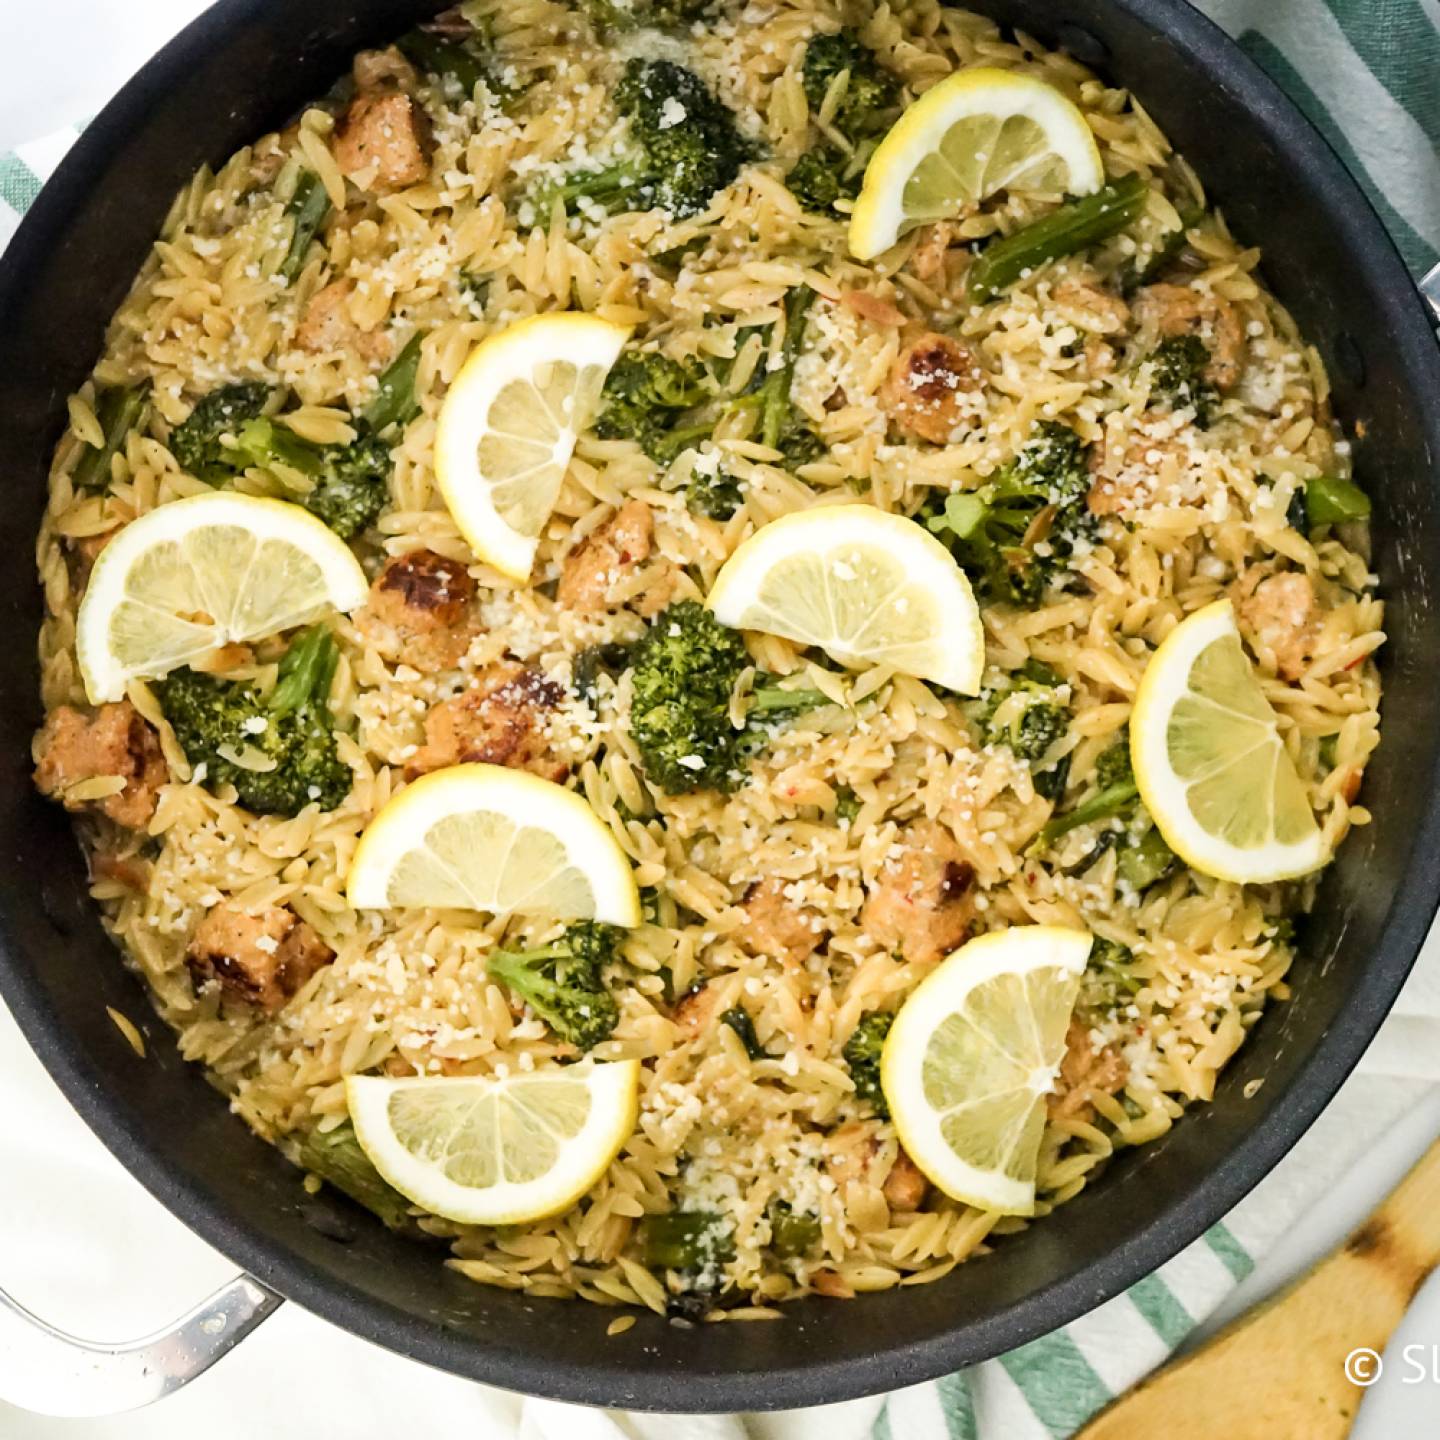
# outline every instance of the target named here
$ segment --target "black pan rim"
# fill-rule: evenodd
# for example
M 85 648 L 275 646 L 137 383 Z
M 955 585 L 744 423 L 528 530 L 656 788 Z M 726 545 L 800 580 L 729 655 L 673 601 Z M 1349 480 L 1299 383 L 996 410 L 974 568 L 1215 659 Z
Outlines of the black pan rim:
M 983 1322 L 965 1321 L 918 1344 L 878 1351 L 864 1360 L 771 1369 L 764 1376 L 662 1372 L 644 1365 L 643 1353 L 616 1348 L 613 1364 L 593 1365 L 545 1360 L 492 1348 L 379 1302 L 277 1247 L 218 1203 L 194 1177 L 180 1174 L 161 1157 L 134 1116 L 106 1095 L 91 1064 L 66 1039 L 36 978 L 0 959 L 0 987 L 30 1045 L 82 1118 L 146 1189 L 197 1234 L 264 1284 L 354 1334 L 410 1358 L 476 1381 L 559 1400 L 651 1410 L 702 1412 L 794 1408 L 833 1403 L 919 1383 L 1010 1350 L 1064 1325 L 1132 1286 L 1210 1228 L 1271 1170 L 1325 1108 L 1384 1020 L 1425 939 L 1439 900 L 1427 858 L 1440 850 L 1440 768 L 1437 761 L 1427 813 L 1387 913 L 1382 950 L 1368 962 L 1368 984 L 1356 993 L 1343 1026 L 1332 1026 L 1263 1123 L 1237 1145 L 1202 1185 L 1095 1261 Z M 1384 303 L 1375 320 L 1409 372 L 1440 395 L 1440 353 L 1412 278 L 1362 190 L 1318 132 L 1267 75 L 1211 22 L 1183 0 L 1112 0 L 1141 23 L 1192 53 L 1217 83 L 1244 95 L 1259 126 L 1324 195 L 1338 237 L 1372 277 Z M 106 167 L 112 137 L 127 134 L 157 96 L 184 82 L 193 58 L 213 48 L 274 0 L 219 0 L 144 66 L 87 128 L 32 206 L 0 265 L 0 326 L 26 286 L 39 258 Z M 1440 418 L 1429 419 L 1432 455 L 1440 456 Z

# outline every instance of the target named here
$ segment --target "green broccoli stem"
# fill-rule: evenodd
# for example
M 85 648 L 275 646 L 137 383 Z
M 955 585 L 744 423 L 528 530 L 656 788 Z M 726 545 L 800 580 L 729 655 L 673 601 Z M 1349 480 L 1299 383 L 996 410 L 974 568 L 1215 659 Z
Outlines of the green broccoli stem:
M 103 434 L 103 443 L 97 447 L 87 447 L 75 466 L 71 478 L 75 488 L 83 490 L 98 490 L 106 488 L 111 481 L 112 458 L 123 450 L 128 435 L 140 424 L 149 396 L 149 381 L 131 386 L 105 387 L 98 393 L 94 410 Z
M 781 1258 L 795 1258 L 805 1253 L 820 1239 L 822 1228 L 819 1216 L 809 1213 L 796 1212 L 788 1202 L 775 1198 L 766 1209 L 771 1229 L 770 1249 Z
M 1003 292 L 1031 271 L 1108 239 L 1134 222 L 1142 212 L 1149 187 L 1143 176 L 1130 175 L 1089 196 L 1062 204 L 1058 209 L 1007 237 L 992 241 L 971 267 L 966 286 L 971 303 L 981 303 Z
M 821 690 L 810 688 L 784 688 L 779 682 L 768 677 L 756 677 L 764 679 L 765 683 L 757 685 L 752 694 L 751 714 L 772 715 L 809 710 L 836 703 Z
M 419 414 L 422 409 L 415 399 L 415 386 L 424 335 L 417 331 L 404 346 L 394 361 L 380 376 L 376 395 L 360 416 L 364 425 L 372 434 L 380 434 L 393 424 L 402 427 Z
M 324 453 L 322 448 L 306 441 L 287 427 L 267 418 L 247 421 L 237 433 L 235 448 L 248 464 L 265 470 L 278 464 L 312 477 L 320 474 L 324 467 Z
M 319 176 L 311 171 L 306 171 L 298 178 L 295 190 L 285 209 L 285 215 L 293 221 L 292 238 L 285 258 L 276 272 L 288 282 L 293 283 L 302 271 L 310 246 L 329 215 L 331 204 L 326 190 Z
M 1171 873 L 1178 863 L 1178 858 L 1165 841 L 1158 828 L 1153 826 L 1143 836 L 1131 843 L 1125 845 L 1118 851 L 1117 874 L 1122 881 L 1136 891 L 1142 891 Z
M 359 1144 L 352 1125 L 346 1122 L 327 1132 L 311 1131 L 297 1143 L 297 1160 L 301 1167 L 325 1181 L 374 1214 L 389 1228 L 398 1229 L 410 1221 L 410 1201 L 383 1179 Z
M 1039 832 L 1036 843 L 1042 849 L 1048 847 L 1061 837 L 1080 826 L 1116 817 L 1139 796 L 1137 786 L 1132 778 L 1105 787 L 1066 814 L 1052 818 Z
M 1336 476 L 1321 475 L 1304 483 L 1303 492 L 1309 527 L 1342 523 L 1367 518 L 1371 513 L 1371 500 L 1356 484 Z
M 645 1222 L 644 1250 L 646 1266 L 651 1269 L 696 1272 L 733 1259 L 735 1252 L 733 1232 L 729 1222 L 714 1211 L 676 1211 L 649 1216 Z
M 310 702 L 328 708 L 328 695 L 338 663 L 338 647 L 329 628 L 321 623 L 303 632 L 293 640 L 280 662 L 276 684 L 269 697 L 269 709 L 276 714 L 291 712 Z
M 468 97 L 472 97 L 477 86 L 489 80 L 485 65 L 472 51 L 459 41 L 447 39 L 418 27 L 402 36 L 396 43 L 401 52 L 421 71 L 455 83 Z
M 768 373 L 760 389 L 762 413 L 761 424 L 761 441 L 769 447 L 778 449 L 792 413 L 791 390 L 796 365 L 803 343 L 808 313 L 816 294 L 806 285 L 789 290 L 785 302 L 785 331 L 779 354 L 779 365 Z

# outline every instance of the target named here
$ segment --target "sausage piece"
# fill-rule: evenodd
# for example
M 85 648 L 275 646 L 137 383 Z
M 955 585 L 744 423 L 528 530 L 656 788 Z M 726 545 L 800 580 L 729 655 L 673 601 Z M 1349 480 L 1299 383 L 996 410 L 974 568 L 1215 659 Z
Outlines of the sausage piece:
M 925 820 L 911 824 L 901 835 L 902 855 L 887 864 L 871 888 L 861 914 L 861 927 L 874 941 L 899 953 L 907 963 L 931 964 L 959 946 L 967 936 L 975 911 L 973 891 L 974 870 L 965 860 L 951 832 L 936 822 Z
M 348 306 L 354 287 L 350 280 L 338 280 L 317 291 L 308 301 L 296 331 L 295 347 L 313 354 L 354 353 L 371 362 L 383 359 L 389 352 L 388 340 L 379 332 L 364 332 L 351 318 Z
M 735 933 L 737 940 L 754 954 L 776 958 L 792 966 L 803 964 L 820 944 L 821 933 L 815 916 L 790 901 L 784 892 L 789 882 L 771 875 L 747 887 L 741 903 L 747 917 Z
M 1118 1050 L 1110 1046 L 1094 1049 L 1088 1029 L 1080 1020 L 1072 1020 L 1066 1035 L 1066 1050 L 1061 1062 L 1056 1092 L 1047 1098 L 1047 1112 L 1052 1119 L 1073 1119 L 1088 1123 L 1094 1119 L 1095 1112 L 1091 1099 L 1095 1094 L 1115 1095 L 1123 1089 L 1128 1077 L 1128 1066 Z
M 398 89 L 360 94 L 352 101 L 336 131 L 334 141 L 334 156 L 341 171 L 362 189 L 378 193 L 397 191 L 419 183 L 428 177 L 433 143 L 429 119 L 417 101 Z
M 390 559 L 372 585 L 365 610 L 356 618 L 360 629 L 376 644 L 422 672 L 454 667 L 467 650 L 477 630 L 471 608 L 477 585 L 463 564 L 428 550 L 416 550 Z
M 44 795 L 60 798 L 68 810 L 97 809 L 118 824 L 134 830 L 145 826 L 154 813 L 160 788 L 170 777 L 156 734 L 128 701 L 103 705 L 93 716 L 69 706 L 60 706 L 48 715 L 35 745 L 35 784 Z M 119 792 L 94 801 L 72 801 L 65 793 L 79 782 L 104 776 L 120 776 L 126 784 Z
M 334 953 L 309 925 L 285 907 L 268 907 L 255 915 L 228 901 L 210 911 L 197 929 L 186 952 L 186 962 L 198 986 L 216 982 L 227 996 L 254 1006 L 269 1014 L 278 1011 L 312 976 L 334 959 Z
M 1312 582 L 1304 573 L 1283 572 L 1255 582 L 1252 570 L 1241 581 L 1241 593 L 1251 590 L 1238 604 L 1239 619 L 1253 634 L 1259 648 L 1273 654 L 1277 674 L 1285 680 L 1296 680 L 1304 673 L 1314 655 L 1314 648 L 1320 627 L 1317 600 Z
M 983 373 L 974 353 L 954 339 L 931 331 L 909 346 L 898 357 L 878 396 L 882 407 L 901 431 L 936 444 L 948 444 L 958 427 L 965 422 L 972 408 L 968 397 L 981 389 Z
M 432 707 L 425 720 L 426 742 L 406 764 L 406 778 L 413 779 L 429 771 L 461 763 L 486 763 L 523 769 L 558 782 L 569 772 L 569 764 L 551 754 L 547 732 L 548 715 L 562 702 L 564 691 L 539 671 L 514 661 L 501 660 L 483 670 L 470 690 Z
M 611 518 L 585 536 L 565 558 L 557 593 L 557 601 L 562 607 L 579 612 L 601 612 L 611 607 L 616 586 L 629 572 L 649 558 L 653 547 L 653 516 L 645 502 L 632 499 L 623 504 Z

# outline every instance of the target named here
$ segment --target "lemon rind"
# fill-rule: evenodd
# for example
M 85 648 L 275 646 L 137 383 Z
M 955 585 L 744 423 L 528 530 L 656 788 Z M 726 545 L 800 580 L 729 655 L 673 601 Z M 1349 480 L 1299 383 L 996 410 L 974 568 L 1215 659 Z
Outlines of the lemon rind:
M 883 544 L 887 535 L 905 547 L 906 558 L 914 563 L 912 574 L 941 599 L 948 627 L 935 647 L 945 663 L 916 676 L 965 694 L 978 693 L 984 668 L 984 631 L 979 608 L 967 578 L 943 544 L 913 521 L 863 504 L 820 506 L 781 517 L 760 528 L 737 548 L 718 573 L 706 603 L 721 623 L 736 628 L 761 628 L 752 624 L 760 585 L 775 563 L 802 550 L 817 554 L 850 546 Z M 825 644 L 825 640 L 771 628 L 767 630 L 803 644 L 817 644 L 841 664 L 880 663 L 881 657 Z
M 946 133 L 959 120 L 978 114 L 1027 117 L 1039 124 L 1071 175 L 1067 193 L 1081 195 L 1092 193 L 1104 184 L 1104 170 L 1098 146 L 1080 110 L 1054 87 L 1034 77 L 991 67 L 958 71 L 924 93 L 891 128 L 870 159 L 849 226 L 849 249 L 856 260 L 869 261 L 895 245 L 907 227 L 903 204 L 904 187 L 922 160 L 937 148 Z M 1002 108 L 993 102 L 1002 94 L 1014 103 Z
M 1187 787 L 1170 765 L 1166 735 L 1170 713 L 1185 689 L 1177 688 L 1177 679 L 1187 679 L 1198 655 L 1219 637 L 1238 634 L 1231 602 L 1223 598 L 1193 613 L 1172 631 L 1150 659 L 1137 691 L 1130 724 L 1132 762 L 1140 797 L 1168 845 L 1189 867 L 1214 878 L 1238 884 L 1261 884 L 1296 878 L 1322 867 L 1331 857 L 1319 825 L 1308 839 L 1285 844 L 1274 841 L 1262 848 L 1242 851 L 1215 838 L 1193 821 L 1186 796 Z
M 261 630 L 232 629 L 218 622 L 214 629 L 213 644 L 244 643 L 312 621 L 331 609 L 347 613 L 366 602 L 369 581 L 351 549 L 314 515 L 291 502 L 230 492 L 197 494 L 160 505 L 120 529 L 98 557 L 78 609 L 76 624 L 77 659 L 88 697 L 93 704 L 121 700 L 131 679 L 160 679 L 160 672 L 131 671 L 114 660 L 108 643 L 110 622 L 126 595 L 126 581 L 136 561 L 155 545 L 181 539 L 203 528 L 233 526 L 267 539 L 291 543 L 316 562 L 327 582 L 327 593 L 323 601 L 296 611 Z
M 346 877 L 347 902 L 357 910 L 392 910 L 388 893 L 389 881 L 401 859 L 422 846 L 425 834 L 436 823 L 451 816 L 476 811 L 494 811 L 553 834 L 564 845 L 570 862 L 587 877 L 597 902 L 594 916 L 555 916 L 559 919 L 593 919 L 626 927 L 640 925 L 642 914 L 633 868 L 612 833 L 578 793 L 542 778 L 510 767 L 475 763 L 438 769 L 406 786 L 371 820 L 358 843 Z
M 558 360 L 613 365 L 632 330 L 585 313 L 565 311 L 528 317 L 481 341 L 463 364 L 446 395 L 436 427 L 434 465 L 437 486 L 464 539 L 480 559 L 517 584 L 529 579 L 539 538 L 523 536 L 509 526 L 492 504 L 489 485 L 478 474 L 478 450 L 492 404 L 502 388 L 518 377 L 532 374 L 541 363 Z M 572 425 L 552 453 L 554 463 L 567 466 L 579 431 Z
M 422 1209 L 458 1223 L 500 1225 L 534 1222 L 566 1211 L 599 1181 L 634 1129 L 638 1118 L 639 1060 L 609 1062 L 583 1061 L 581 1065 L 520 1073 L 503 1079 L 430 1077 L 394 1079 L 380 1076 L 348 1076 L 345 1083 L 350 1115 L 360 1145 L 386 1182 Z M 537 1077 L 562 1074 L 577 1081 L 584 1079 L 591 1096 L 590 1114 L 578 1135 L 564 1143 L 557 1165 L 537 1179 L 520 1183 L 508 1181 L 483 1189 L 461 1185 L 401 1146 L 388 1121 L 388 1099 L 400 1089 L 467 1086 L 478 1096 L 497 1086 L 523 1085 Z
M 1003 974 L 1022 974 L 1042 968 L 1057 968 L 1074 977 L 1077 988 L 1094 940 L 1088 932 L 1061 926 L 1027 925 L 989 932 L 971 940 L 947 957 L 920 983 L 902 1005 L 886 1039 L 881 1062 L 881 1082 L 899 1138 L 907 1153 L 932 1183 L 954 1200 L 1006 1214 L 1024 1216 L 1034 1213 L 1035 1186 L 976 1167 L 957 1156 L 941 1136 L 938 1114 L 924 1101 L 921 1070 L 929 1038 L 944 1019 L 955 1012 L 978 985 Z

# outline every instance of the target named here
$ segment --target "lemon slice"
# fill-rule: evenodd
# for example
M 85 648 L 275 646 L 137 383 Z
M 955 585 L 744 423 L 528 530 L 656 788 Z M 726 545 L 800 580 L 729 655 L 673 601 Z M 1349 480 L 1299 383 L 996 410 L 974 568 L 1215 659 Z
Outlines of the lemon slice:
M 598 1182 L 635 1127 L 638 1111 L 639 1060 L 517 1071 L 503 1078 L 420 1078 L 346 1077 L 346 1095 L 358 1142 L 384 1179 L 410 1200 L 435 1215 L 468 1224 L 502 1225 L 535 1221 L 566 1210 Z
M 1237 883 L 1267 883 L 1303 875 L 1324 865 L 1330 856 L 1302 782 L 1281 739 L 1276 717 L 1242 648 L 1230 601 L 1223 600 L 1200 609 L 1175 628 L 1151 657 L 1138 690 L 1130 725 L 1132 760 L 1139 794 L 1169 846 L 1197 871 Z
M 1080 110 L 1055 88 L 1033 77 L 991 67 L 959 71 L 930 89 L 893 126 L 870 159 L 849 227 L 849 249 L 857 259 L 869 261 L 894 245 L 902 235 L 924 223 L 948 218 L 1002 190 L 1078 195 L 1093 193 L 1105 183 L 1099 148 Z
M 159 506 L 122 528 L 98 557 L 77 616 L 78 661 L 89 700 L 94 704 L 121 699 L 131 678 L 160 678 L 222 644 L 255 640 L 303 624 L 330 610 L 351 611 L 366 601 L 367 580 L 351 549 L 310 512 L 287 502 L 230 493 L 198 495 Z
M 1064 1052 L 1066 1034 L 1093 939 L 1087 932 L 1036 925 L 991 932 L 968 942 L 934 969 L 902 1005 L 885 1041 L 880 1079 L 901 1143 L 920 1169 L 949 1197 L 986 1210 L 1017 1215 L 1033 1214 L 1038 1155 L 1045 1122 L 1045 1104 Z
M 447 393 L 439 417 L 435 443 L 435 470 L 441 493 L 464 538 L 479 557 L 516 582 L 528 579 L 540 534 L 553 509 L 579 433 L 591 424 L 598 412 L 603 382 L 631 331 L 586 314 L 566 312 L 528 318 L 481 342 L 467 359 Z
M 773 520 L 739 546 L 721 569 L 707 602 L 721 624 L 773 634 L 821 648 L 838 662 L 851 665 L 888 664 L 896 670 L 968 694 L 978 693 L 984 662 L 984 631 L 969 581 L 944 546 L 917 523 L 867 505 L 823 506 Z
M 526 772 L 488 764 L 464 764 L 432 772 L 405 788 L 374 817 L 359 841 L 347 877 L 348 902 L 357 909 L 420 907 L 473 909 L 497 915 L 522 914 L 561 919 L 592 919 L 632 927 L 642 921 L 638 892 L 631 865 L 606 825 L 577 793 Z

